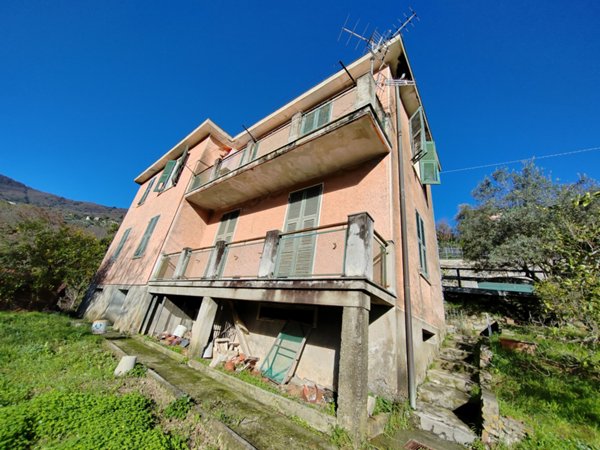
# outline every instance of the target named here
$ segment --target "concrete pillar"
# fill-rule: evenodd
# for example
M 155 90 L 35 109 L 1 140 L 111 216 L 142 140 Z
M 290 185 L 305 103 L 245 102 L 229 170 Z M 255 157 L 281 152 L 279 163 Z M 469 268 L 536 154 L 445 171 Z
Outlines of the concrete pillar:
M 161 272 L 165 263 L 166 265 L 169 258 L 166 254 L 162 254 L 158 260 L 158 261 L 151 277 L 152 280 L 156 280 Z
M 202 353 L 208 343 L 218 308 L 218 303 L 209 297 L 203 297 L 201 305 L 197 317 L 192 327 L 189 351 L 189 355 L 192 357 L 202 356 Z
M 364 212 L 348 216 L 348 223 L 346 237 L 346 248 L 344 266 L 344 275 L 348 277 L 362 277 L 371 280 L 373 277 L 373 241 L 374 225 L 373 220 L 368 213 Z
M 376 94 L 376 86 L 375 81 L 373 77 L 370 73 L 367 73 L 357 78 L 357 93 L 355 103 L 355 109 L 358 109 L 366 105 L 370 104 L 374 105 L 375 101 L 374 101 Z
M 222 262 L 225 255 L 226 245 L 226 241 L 217 241 L 212 251 L 209 259 L 205 277 L 208 278 L 217 278 L 220 274 Z
M 297 140 L 300 136 L 301 130 L 302 116 L 302 112 L 298 112 L 294 114 L 291 120 L 290 133 L 288 139 L 288 143 Z
M 258 276 L 260 278 L 268 278 L 273 275 L 275 268 L 277 252 L 281 230 L 272 230 L 267 232 L 259 265 Z
M 209 181 L 211 181 L 217 178 L 219 170 L 222 160 L 222 158 L 218 158 L 212 168 Z
M 343 307 L 340 353 L 339 360 L 338 393 L 338 408 L 337 412 L 338 424 L 349 432 L 355 443 L 360 443 L 366 436 L 368 415 L 367 411 L 368 389 L 368 337 L 369 315 L 368 309 L 360 307 Z
M 178 279 L 183 277 L 187 268 L 188 263 L 191 255 L 192 249 L 188 247 L 185 247 L 180 254 L 177 264 L 174 271 L 173 278 Z

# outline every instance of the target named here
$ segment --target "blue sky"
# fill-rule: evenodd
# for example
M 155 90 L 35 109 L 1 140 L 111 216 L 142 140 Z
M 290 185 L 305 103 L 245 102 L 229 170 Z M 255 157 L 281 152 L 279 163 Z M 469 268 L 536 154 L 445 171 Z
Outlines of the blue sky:
M 112 206 L 128 207 L 137 188 L 132 179 L 208 117 L 234 135 L 340 69 L 337 60 L 349 63 L 363 54 L 337 37 L 348 14 L 352 23 L 385 29 L 402 17 L 410 3 L 422 19 L 404 38 L 444 169 L 449 170 L 600 146 L 600 2 L 546 0 L 542 2 L 465 0 L 457 1 L 384 1 L 372 6 L 361 0 L 327 4 L 315 1 L 291 2 L 113 1 L 0 1 L 0 172 L 41 190 L 78 200 L 92 201 Z M 433 187 L 436 218 L 453 219 L 460 203 L 470 202 L 470 191 L 494 167 L 442 174 L 443 185 Z M 538 161 L 540 165 L 561 181 L 574 181 L 581 172 L 600 179 L 600 151 L 592 151 Z

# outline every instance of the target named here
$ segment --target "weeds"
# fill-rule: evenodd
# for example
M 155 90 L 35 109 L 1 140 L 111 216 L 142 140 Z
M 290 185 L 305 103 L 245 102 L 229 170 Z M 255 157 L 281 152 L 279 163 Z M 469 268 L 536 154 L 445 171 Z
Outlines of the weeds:
M 188 396 L 181 396 L 169 404 L 165 409 L 163 413 L 165 417 L 172 419 L 178 419 L 182 420 L 185 419 L 188 413 L 194 404 L 192 399 Z

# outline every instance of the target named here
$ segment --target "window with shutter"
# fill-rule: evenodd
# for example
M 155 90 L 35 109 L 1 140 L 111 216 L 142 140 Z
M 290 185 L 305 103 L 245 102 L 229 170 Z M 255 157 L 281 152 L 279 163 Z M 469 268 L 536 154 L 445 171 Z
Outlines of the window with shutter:
M 222 240 L 228 243 L 232 241 L 233 236 L 238 217 L 239 217 L 240 210 L 236 210 L 231 212 L 230 212 L 223 215 L 220 222 L 215 239 L 215 243 Z
M 416 215 L 416 221 L 418 242 L 419 260 L 419 269 L 421 273 L 427 276 L 428 274 L 425 233 L 424 223 L 417 210 Z
M 420 167 L 420 178 L 422 184 L 440 184 L 440 167 L 434 141 L 427 141 L 425 145 L 426 152 L 422 159 L 419 161 Z
M 152 188 L 152 187 L 156 180 L 156 178 L 152 178 L 148 184 L 144 193 L 138 203 L 138 206 L 142 205 L 144 203 Z
M 155 192 L 162 192 L 165 188 L 168 182 L 177 162 L 178 161 L 172 160 L 168 161 L 157 183 L 155 188 Z
M 189 155 L 188 146 L 186 145 L 185 149 L 181 156 L 177 160 L 171 175 L 164 189 L 168 189 L 169 187 L 176 186 L 180 176 L 187 161 Z
M 414 157 L 418 155 L 425 150 L 425 128 L 424 124 L 423 111 L 420 106 L 416 111 L 411 117 L 409 121 L 411 144 L 412 156 Z
M 331 118 L 331 101 L 321 106 L 308 113 L 303 116 L 302 121 L 301 134 L 304 135 L 309 133 L 316 129 L 321 127 L 329 122 Z
M 313 231 L 308 233 L 286 235 L 281 238 L 276 267 L 276 277 L 284 277 L 309 276 L 312 272 L 316 236 Z M 318 226 L 318 220 L 320 205 L 320 199 L 322 191 L 322 184 L 290 194 L 286 221 L 284 229 L 286 233 L 308 228 L 314 228 Z
M 111 258 L 111 262 L 117 259 L 121 252 L 126 242 L 131 231 L 131 228 L 127 228 L 121 237 L 121 238 L 117 247 Z
M 156 216 L 151 219 L 137 248 L 134 254 L 134 258 L 138 258 L 142 256 L 145 251 L 151 236 L 155 228 L 157 222 L 160 216 Z

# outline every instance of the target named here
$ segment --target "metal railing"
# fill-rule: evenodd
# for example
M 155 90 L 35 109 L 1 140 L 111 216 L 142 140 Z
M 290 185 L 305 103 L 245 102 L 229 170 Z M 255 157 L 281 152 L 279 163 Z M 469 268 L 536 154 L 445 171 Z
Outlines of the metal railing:
M 451 247 L 445 246 L 439 248 L 439 258 L 442 259 L 463 259 L 463 252 L 462 248 L 458 247 Z

